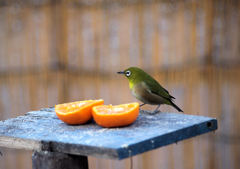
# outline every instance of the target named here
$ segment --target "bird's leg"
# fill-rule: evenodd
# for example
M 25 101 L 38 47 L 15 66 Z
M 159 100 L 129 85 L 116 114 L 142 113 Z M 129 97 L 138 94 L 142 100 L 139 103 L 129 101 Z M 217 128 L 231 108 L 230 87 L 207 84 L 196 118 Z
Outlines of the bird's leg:
M 156 114 L 157 113 L 162 111 L 158 110 L 160 106 L 160 103 L 155 110 L 154 110 L 152 114 Z
M 146 111 L 140 108 L 138 109 L 142 112 L 140 113 L 146 113 Z M 138 107 L 141 107 L 145 105 L 147 103 L 143 103 Z

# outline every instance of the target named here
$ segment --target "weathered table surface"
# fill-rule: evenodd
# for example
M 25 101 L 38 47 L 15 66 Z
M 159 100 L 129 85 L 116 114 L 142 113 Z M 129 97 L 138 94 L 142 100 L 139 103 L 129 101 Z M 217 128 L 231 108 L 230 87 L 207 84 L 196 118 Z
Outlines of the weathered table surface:
M 217 129 L 217 120 L 209 117 L 189 115 L 178 113 L 161 113 L 154 115 L 152 115 L 141 113 L 135 123 L 129 126 L 120 128 L 103 128 L 97 125 L 93 122 L 83 125 L 74 125 L 76 126 L 67 125 L 58 119 L 53 109 L 49 108 L 47 109 L 42 109 L 39 111 L 33 111 L 18 117 L 0 122 L 0 146 L 12 148 L 20 148 L 38 151 L 50 151 L 76 155 L 92 156 L 99 157 L 117 159 L 123 159 L 135 155 L 173 143 L 205 133 L 212 131 Z

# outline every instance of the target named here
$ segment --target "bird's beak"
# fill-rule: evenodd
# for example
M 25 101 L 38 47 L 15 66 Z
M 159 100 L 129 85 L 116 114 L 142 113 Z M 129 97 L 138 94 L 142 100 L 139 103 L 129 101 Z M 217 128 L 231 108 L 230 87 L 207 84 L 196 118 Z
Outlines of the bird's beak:
M 120 72 L 116 72 L 119 74 L 124 74 L 124 71 L 118 71 Z

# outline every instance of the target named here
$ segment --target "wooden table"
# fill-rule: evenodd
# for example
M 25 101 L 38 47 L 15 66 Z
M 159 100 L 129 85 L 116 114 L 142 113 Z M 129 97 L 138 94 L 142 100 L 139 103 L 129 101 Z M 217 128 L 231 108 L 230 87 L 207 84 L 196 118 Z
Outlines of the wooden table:
M 47 108 L 36 111 L 29 112 L 22 116 L 0 122 L 0 146 L 4 147 L 24 149 L 33 150 L 32 163 L 33 161 L 33 169 L 87 169 L 88 165 L 87 156 L 93 156 L 101 158 L 120 159 L 126 158 L 151 150 L 208 132 L 213 131 L 217 129 L 217 119 L 202 116 L 188 115 L 180 113 L 161 113 L 154 115 L 147 114 L 142 112 L 135 123 L 127 127 L 117 128 L 103 128 L 97 125 L 93 122 L 83 125 L 67 125 L 58 119 L 53 108 Z

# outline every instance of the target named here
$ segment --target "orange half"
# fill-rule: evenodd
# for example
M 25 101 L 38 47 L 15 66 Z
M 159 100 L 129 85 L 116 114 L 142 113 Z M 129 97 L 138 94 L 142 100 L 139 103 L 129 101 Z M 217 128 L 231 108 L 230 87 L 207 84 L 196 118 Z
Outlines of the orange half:
M 83 124 L 90 120 L 92 117 L 92 107 L 94 106 L 101 105 L 105 102 L 101 99 L 99 100 L 92 100 L 80 101 L 68 103 L 61 104 L 55 105 L 55 112 L 59 119 L 68 124 Z
M 96 123 L 101 126 L 104 127 L 115 127 L 126 126 L 132 124 L 137 118 L 139 114 L 139 103 L 135 102 L 134 103 L 124 104 L 114 106 L 110 105 L 102 105 L 93 107 L 92 110 L 93 117 Z

